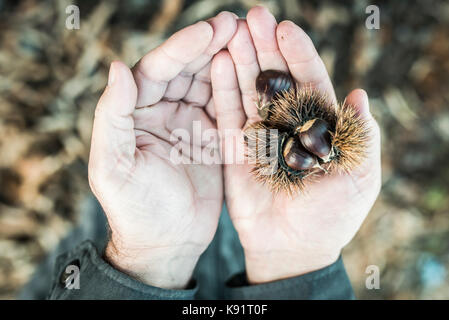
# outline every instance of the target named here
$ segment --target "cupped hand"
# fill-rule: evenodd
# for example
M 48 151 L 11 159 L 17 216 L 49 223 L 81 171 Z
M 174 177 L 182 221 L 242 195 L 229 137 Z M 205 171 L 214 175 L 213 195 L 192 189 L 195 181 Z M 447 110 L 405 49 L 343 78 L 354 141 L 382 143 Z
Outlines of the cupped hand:
M 188 283 L 199 256 L 211 241 L 216 229 L 223 199 L 222 172 L 219 162 L 210 164 L 199 161 L 194 164 L 196 152 L 214 152 L 212 137 L 207 141 L 201 140 L 202 133 L 215 127 L 214 107 L 211 96 L 210 69 L 212 56 L 226 46 L 236 30 L 236 20 L 233 14 L 224 12 L 206 22 L 199 22 L 176 33 L 160 46 L 145 55 L 131 71 L 123 63 L 115 62 L 111 65 L 108 84 L 96 108 L 89 164 L 89 180 L 91 188 L 105 211 L 111 231 L 111 237 L 105 253 L 107 260 L 117 268 L 148 284 L 164 288 L 184 288 Z M 175 130 L 182 130 L 189 135 L 186 140 L 180 141 L 172 138 Z M 174 154 L 188 161 L 180 162 L 172 161 Z
M 224 165 L 225 199 L 233 222 L 238 232 L 245 254 L 247 277 L 251 283 L 258 283 L 296 276 L 322 268 L 335 262 L 342 249 L 354 236 L 373 204 L 380 190 L 380 136 L 377 124 L 369 112 L 369 104 L 366 92 L 360 89 L 352 91 L 345 100 L 356 107 L 360 116 L 366 120 L 370 129 L 369 149 L 365 162 L 349 174 L 333 174 L 322 177 L 318 182 L 307 183 L 305 192 L 291 197 L 286 194 L 273 195 L 267 186 L 262 185 L 253 178 L 250 164 L 228 163 Z M 313 87 L 327 95 L 332 102 L 336 101 L 334 90 L 324 65 L 311 40 L 301 28 L 288 20 L 277 25 L 275 18 L 264 7 L 255 7 L 249 12 L 246 20 L 239 20 L 236 33 L 228 45 L 228 49 L 217 54 L 212 63 L 211 76 L 218 128 L 221 136 L 223 159 L 241 159 L 244 147 L 242 130 L 249 124 L 260 120 L 256 106 L 257 97 L 255 81 L 260 71 L 272 69 L 290 72 L 297 83 Z M 237 144 L 231 141 L 237 135 Z

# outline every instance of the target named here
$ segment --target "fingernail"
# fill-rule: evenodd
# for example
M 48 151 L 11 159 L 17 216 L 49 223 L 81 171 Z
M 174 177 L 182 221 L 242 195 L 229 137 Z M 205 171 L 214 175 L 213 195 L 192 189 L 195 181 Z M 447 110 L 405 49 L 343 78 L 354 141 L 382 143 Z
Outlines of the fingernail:
M 114 85 L 113 84 L 115 80 L 115 73 L 114 62 L 112 62 L 110 66 L 108 80 L 108 86 Z

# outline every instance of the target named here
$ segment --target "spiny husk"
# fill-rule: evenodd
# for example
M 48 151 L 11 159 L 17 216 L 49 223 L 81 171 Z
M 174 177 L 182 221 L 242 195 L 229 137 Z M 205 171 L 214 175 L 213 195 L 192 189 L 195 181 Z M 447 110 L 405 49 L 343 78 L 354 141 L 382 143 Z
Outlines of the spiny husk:
M 258 181 L 269 186 L 273 193 L 284 191 L 292 195 L 304 189 L 306 179 L 311 180 L 326 172 L 316 168 L 310 170 L 294 171 L 286 166 L 282 156 L 282 145 L 286 138 L 295 135 L 295 131 L 309 120 L 317 118 L 323 119 L 329 124 L 332 140 L 333 156 L 328 163 L 320 164 L 329 174 L 335 171 L 348 172 L 360 164 L 365 157 L 368 137 L 368 130 L 365 121 L 359 117 L 355 108 L 345 102 L 338 105 L 331 105 L 325 96 L 310 88 L 293 88 L 288 91 L 280 93 L 273 99 L 269 118 L 253 124 L 245 130 L 245 141 L 247 148 L 247 156 L 249 163 L 254 165 L 252 172 Z

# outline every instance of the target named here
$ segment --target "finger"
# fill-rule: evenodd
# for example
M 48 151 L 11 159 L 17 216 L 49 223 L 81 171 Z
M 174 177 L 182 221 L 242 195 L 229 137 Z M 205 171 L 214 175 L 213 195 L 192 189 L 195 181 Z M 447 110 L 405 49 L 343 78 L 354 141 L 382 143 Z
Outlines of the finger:
M 223 132 L 226 129 L 241 129 L 244 125 L 246 121 L 246 117 L 242 105 L 241 97 L 237 77 L 232 58 L 227 50 L 223 50 L 214 57 L 212 61 L 211 74 L 213 96 L 218 129 Z
M 211 87 L 210 74 L 211 64 L 209 63 L 205 66 L 197 73 L 195 75 L 189 90 L 183 99 L 186 103 L 191 104 L 197 106 L 206 106 L 211 97 Z
M 317 89 L 327 96 L 335 104 L 336 99 L 332 84 L 324 64 L 317 52 L 311 40 L 305 32 L 291 21 L 284 21 L 279 24 L 276 31 L 279 48 L 287 63 L 290 71 L 295 80 L 302 85 L 306 85 Z
M 346 98 L 346 102 L 351 105 L 355 107 L 360 117 L 369 121 L 372 119 L 372 116 L 369 109 L 369 102 L 367 94 L 365 90 L 361 89 L 356 89 L 352 91 L 351 91 Z
M 184 99 L 186 102 L 195 104 L 201 106 L 205 106 L 209 103 L 211 95 L 210 80 L 210 61 L 214 55 L 222 49 L 226 47 L 228 43 L 235 33 L 237 26 L 236 18 L 234 14 L 226 11 L 207 21 L 211 24 L 214 31 L 214 36 L 202 59 L 201 56 L 196 63 L 192 63 L 189 67 L 195 74 L 193 81 Z M 199 65 L 203 65 L 201 69 L 199 69 Z
M 167 87 L 163 96 L 164 99 L 170 101 L 176 101 L 182 99 L 186 94 L 190 87 L 192 83 L 193 77 L 192 73 L 183 71 L 181 71 L 175 78 L 169 81 Z
M 275 17 L 271 14 L 267 8 L 260 6 L 256 6 L 249 11 L 247 17 L 247 23 L 256 49 L 258 62 L 262 71 L 271 69 L 288 72 L 287 64 L 278 47 L 276 36 L 277 23 Z
M 170 100 L 179 100 L 189 94 L 189 99 L 196 100 L 196 98 L 202 99 L 202 97 L 193 97 L 189 92 L 191 87 L 195 85 L 195 75 L 205 67 L 216 53 L 225 47 L 234 34 L 237 26 L 236 19 L 232 13 L 223 11 L 213 18 L 206 21 L 212 26 L 213 32 L 213 37 L 205 51 L 201 54 L 193 61 L 186 66 L 174 79 L 169 82 L 164 98 Z M 194 45 L 193 43 L 189 45 Z
M 217 127 L 220 135 L 221 153 L 222 159 L 225 164 L 233 163 L 237 163 L 243 154 L 238 148 L 237 142 L 240 141 L 241 131 L 247 120 L 245 114 L 242 104 L 238 81 L 233 61 L 228 51 L 224 50 L 215 56 L 212 62 L 211 73 L 211 77 Z
M 246 22 L 245 20 L 239 20 L 237 23 L 237 30 L 234 36 L 228 45 L 228 49 L 234 63 L 240 89 L 242 96 L 243 107 L 249 122 L 252 122 L 260 120 L 260 116 L 258 114 L 256 105 L 257 101 L 257 95 L 255 83 L 260 70 L 257 59 L 256 51 Z
M 208 115 L 212 120 L 216 120 L 216 113 L 215 109 L 214 100 L 212 99 L 210 99 L 205 108 L 206 112 Z
M 192 73 L 192 74 L 196 73 L 204 67 L 208 63 L 209 63 L 214 55 L 225 47 L 235 33 L 237 28 L 237 23 L 236 18 L 234 14 L 226 11 L 223 11 L 213 18 L 206 21 L 212 26 L 213 32 L 213 38 L 206 50 L 203 54 L 194 61 L 187 66 L 186 71 Z
M 353 106 L 357 110 L 360 117 L 365 120 L 368 127 L 370 131 L 370 135 L 368 145 L 368 158 L 369 166 L 376 166 L 380 169 L 380 132 L 379 127 L 377 123 L 371 114 L 369 108 L 369 102 L 367 94 L 364 90 L 360 89 L 355 89 L 346 97 L 345 103 Z
M 213 35 L 213 30 L 210 24 L 204 21 L 200 21 L 179 31 L 171 36 L 165 43 L 151 51 L 141 59 L 133 69 L 133 71 L 139 93 L 137 103 L 138 107 L 154 104 L 162 98 L 167 88 L 169 81 L 173 79 L 190 63 L 196 59 L 204 52 L 211 42 Z
M 110 68 L 108 84 L 96 107 L 92 138 L 91 151 L 91 155 L 97 164 L 106 166 L 117 163 L 118 159 L 123 164 L 130 164 L 133 162 L 136 144 L 134 130 L 134 123 L 132 115 L 135 108 L 137 97 L 137 88 L 131 71 L 127 66 L 120 62 L 113 62 Z
M 175 130 L 180 130 L 187 131 L 191 137 L 198 132 L 214 128 L 213 124 L 209 118 L 204 112 L 202 108 L 193 107 L 182 102 L 175 102 L 161 101 L 161 102 L 148 108 L 139 108 L 134 111 L 134 128 L 154 135 L 169 142 L 170 136 Z M 199 130 L 195 130 L 196 126 L 200 123 Z M 152 123 L 149 127 L 148 123 Z

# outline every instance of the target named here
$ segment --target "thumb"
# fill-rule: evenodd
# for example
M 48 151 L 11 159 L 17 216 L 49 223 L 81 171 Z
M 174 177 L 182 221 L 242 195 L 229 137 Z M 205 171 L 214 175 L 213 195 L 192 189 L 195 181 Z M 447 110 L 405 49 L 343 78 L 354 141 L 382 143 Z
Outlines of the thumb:
M 360 175 L 365 176 L 367 170 L 371 171 L 380 181 L 381 169 L 381 157 L 380 159 L 381 149 L 380 130 L 378 125 L 369 110 L 369 102 L 367 93 L 362 89 L 355 89 L 346 97 L 346 103 L 356 108 L 360 117 L 365 120 L 369 130 L 369 137 L 367 153 L 367 158 L 361 168 Z
M 120 61 L 116 61 L 111 64 L 109 73 L 108 84 L 99 101 L 96 108 L 92 136 L 89 169 L 102 168 L 112 170 L 112 166 L 123 165 L 128 168 L 134 164 L 134 156 L 136 145 L 136 140 L 134 130 L 134 121 L 132 115 L 136 105 L 137 95 L 137 88 L 130 69 Z

